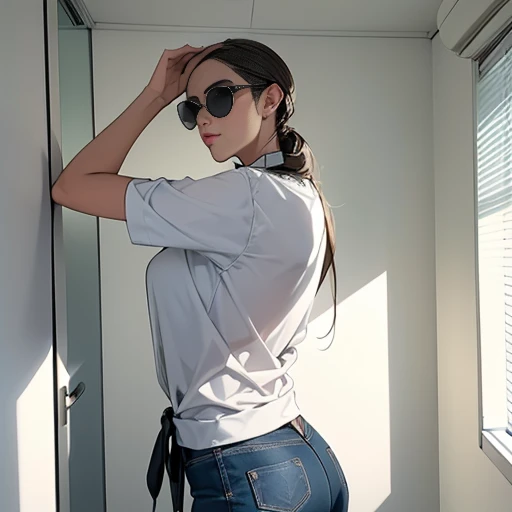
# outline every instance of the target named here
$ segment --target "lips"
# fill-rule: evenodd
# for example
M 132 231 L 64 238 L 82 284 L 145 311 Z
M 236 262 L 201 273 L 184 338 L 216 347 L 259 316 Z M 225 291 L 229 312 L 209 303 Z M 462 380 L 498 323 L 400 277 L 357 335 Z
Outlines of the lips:
M 206 145 L 210 145 L 214 143 L 215 141 L 220 135 L 216 134 L 210 134 L 206 133 L 208 134 L 203 134 L 202 137 L 203 140 Z

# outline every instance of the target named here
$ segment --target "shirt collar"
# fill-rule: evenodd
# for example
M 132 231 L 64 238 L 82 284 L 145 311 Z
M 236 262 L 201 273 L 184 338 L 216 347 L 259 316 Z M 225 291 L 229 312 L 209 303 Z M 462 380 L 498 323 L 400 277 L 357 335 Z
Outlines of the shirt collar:
M 282 151 L 276 151 L 269 153 L 265 154 L 260 157 L 254 162 L 246 166 L 235 162 L 234 161 L 235 169 L 242 167 L 249 167 L 265 169 L 270 169 L 274 167 L 281 166 L 284 162 L 284 155 Z

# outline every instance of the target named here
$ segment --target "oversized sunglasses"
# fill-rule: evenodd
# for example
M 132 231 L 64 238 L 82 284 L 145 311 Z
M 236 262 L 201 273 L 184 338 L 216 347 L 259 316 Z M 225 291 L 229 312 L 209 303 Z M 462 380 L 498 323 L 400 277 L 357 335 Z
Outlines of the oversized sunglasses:
M 198 102 L 189 100 L 182 101 L 177 105 L 177 109 L 179 117 L 184 126 L 189 130 L 195 129 L 197 123 L 197 116 L 203 105 L 211 115 L 218 118 L 226 117 L 230 112 L 233 106 L 234 100 L 234 93 L 242 89 L 249 88 L 265 88 L 270 84 L 249 84 L 247 85 L 239 85 L 227 86 L 225 85 L 212 87 L 206 94 L 206 104 L 202 104 Z

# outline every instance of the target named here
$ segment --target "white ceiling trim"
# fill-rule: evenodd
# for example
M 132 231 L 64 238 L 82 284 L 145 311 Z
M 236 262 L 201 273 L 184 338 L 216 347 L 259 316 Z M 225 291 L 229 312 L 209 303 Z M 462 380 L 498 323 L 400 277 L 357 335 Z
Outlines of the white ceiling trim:
M 88 9 L 83 0 L 65 0 L 64 3 L 72 6 L 77 12 L 86 26 L 92 29 L 95 28 L 95 23 Z M 63 6 L 64 10 L 66 8 Z
M 277 29 L 256 29 L 246 28 L 224 27 L 220 28 L 214 27 L 170 26 L 121 24 L 103 23 L 95 23 L 93 29 L 98 30 L 142 31 L 209 33 L 234 33 L 268 35 L 306 36 L 323 37 L 345 37 L 388 38 L 395 38 L 430 39 L 431 33 L 422 31 L 418 32 L 395 32 L 383 31 L 379 32 L 363 31 L 345 31 L 299 30 Z

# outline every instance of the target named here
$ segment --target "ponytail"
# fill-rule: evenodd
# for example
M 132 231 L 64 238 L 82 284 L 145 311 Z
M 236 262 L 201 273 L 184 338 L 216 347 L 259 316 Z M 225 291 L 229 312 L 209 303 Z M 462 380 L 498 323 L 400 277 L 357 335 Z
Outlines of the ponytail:
M 309 145 L 305 140 L 294 128 L 289 126 L 280 121 L 277 125 L 277 134 L 279 141 L 280 148 L 284 155 L 283 169 L 299 174 L 302 178 L 310 180 L 317 191 L 321 200 L 323 206 L 325 219 L 325 224 L 327 239 L 326 250 L 319 285 L 317 291 L 317 295 L 323 283 L 330 267 L 332 267 L 333 275 L 333 286 L 334 320 L 331 328 L 326 335 L 319 339 L 325 338 L 335 327 L 337 316 L 337 284 L 336 267 L 334 257 L 336 244 L 334 218 L 329 204 L 316 177 L 318 170 L 318 165 L 313 153 Z

